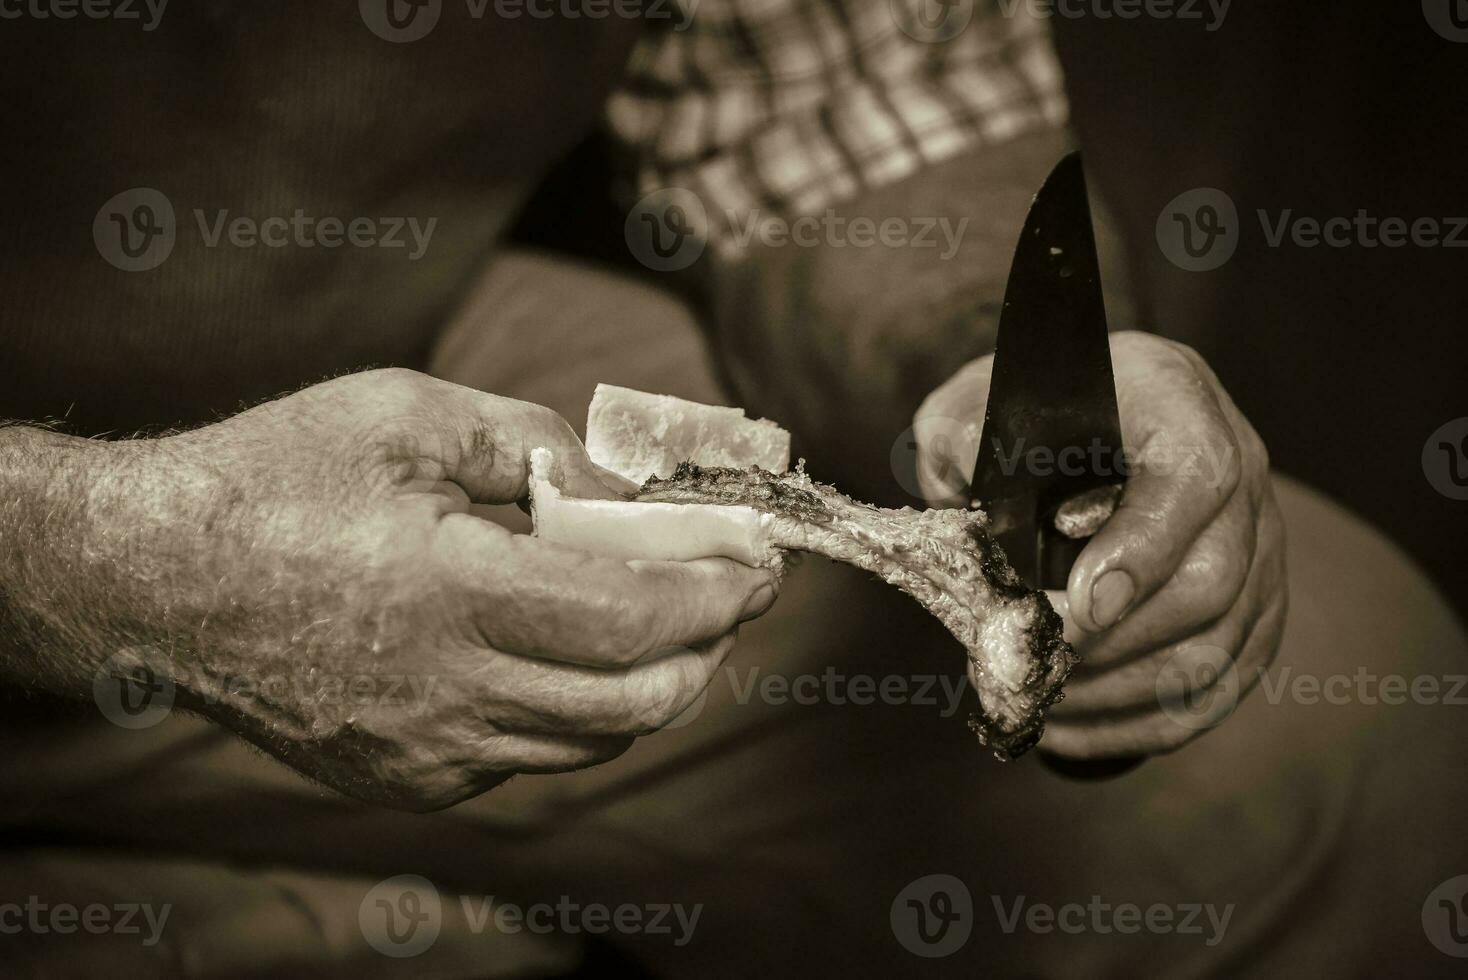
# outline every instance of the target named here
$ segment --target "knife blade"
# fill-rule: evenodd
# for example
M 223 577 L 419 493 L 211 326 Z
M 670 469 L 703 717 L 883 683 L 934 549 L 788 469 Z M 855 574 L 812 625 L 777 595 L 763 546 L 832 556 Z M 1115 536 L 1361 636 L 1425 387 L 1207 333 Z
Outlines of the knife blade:
M 1073 151 L 1058 163 L 1033 199 L 1013 258 L 998 327 L 991 380 L 979 450 L 971 483 L 974 496 L 991 517 L 994 535 L 1018 574 L 1034 588 L 1065 589 L 1069 572 L 1087 539 L 1070 537 L 1056 529 L 1056 514 L 1069 500 L 1124 483 L 1123 444 L 1109 345 L 1109 334 L 1081 155 Z M 1139 758 L 1077 761 L 1041 754 L 1054 769 L 1087 779 L 1116 775 L 1143 761 Z

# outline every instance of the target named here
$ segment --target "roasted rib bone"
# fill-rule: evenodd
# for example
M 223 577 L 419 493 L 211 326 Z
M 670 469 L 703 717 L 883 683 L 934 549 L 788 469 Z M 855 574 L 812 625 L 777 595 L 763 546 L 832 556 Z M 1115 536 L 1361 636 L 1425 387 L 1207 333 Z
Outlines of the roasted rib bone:
M 1045 709 L 1061 696 L 1061 687 L 1077 657 L 1063 638 L 1063 623 L 1043 593 L 1025 587 L 987 531 L 988 518 L 980 511 L 883 509 L 860 503 L 798 472 L 777 476 L 759 469 L 703 468 L 684 462 L 669 479 L 650 478 L 636 497 L 638 501 L 743 505 L 774 516 L 770 541 L 776 547 L 816 553 L 869 571 L 913 596 L 945 625 L 968 652 L 968 673 L 980 699 L 980 710 L 969 723 L 1000 760 L 1014 758 L 1033 746 L 1043 733 Z

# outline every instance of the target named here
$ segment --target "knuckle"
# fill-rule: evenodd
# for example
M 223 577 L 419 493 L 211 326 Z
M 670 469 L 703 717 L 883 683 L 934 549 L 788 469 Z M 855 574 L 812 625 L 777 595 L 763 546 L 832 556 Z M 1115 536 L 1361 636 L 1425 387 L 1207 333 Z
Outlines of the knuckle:
M 1164 348 L 1172 342 L 1157 335 L 1134 329 L 1112 331 L 1109 336 L 1110 347 L 1117 368 L 1122 369 L 1135 352 L 1141 352 L 1144 356 L 1153 348 L 1160 346 Z
M 1130 353 L 1134 351 L 1139 357 L 1159 364 L 1178 366 L 1188 362 L 1188 356 L 1192 349 L 1187 344 L 1169 337 L 1140 330 L 1115 331 L 1111 335 L 1112 346 L 1121 352 Z
M 1163 346 L 1158 351 L 1165 366 L 1194 378 L 1208 379 L 1212 377 L 1212 372 L 1205 358 L 1192 346 L 1184 342 L 1168 338 L 1164 340 Z
M 992 368 L 992 357 L 988 356 L 974 359 L 966 364 L 925 397 L 914 414 L 913 419 L 914 430 L 920 441 L 930 432 L 933 421 L 967 417 L 978 392 L 986 388 Z
M 397 366 L 391 366 L 374 369 L 368 373 L 383 379 L 401 383 L 417 383 L 418 379 L 422 377 L 420 373 L 409 368 Z
M 405 367 L 386 367 L 368 370 L 353 376 L 353 381 L 380 391 L 385 388 L 395 390 L 409 391 L 418 389 L 424 377 L 421 373 Z
M 525 419 L 539 432 L 564 438 L 576 439 L 574 430 L 567 420 L 554 410 L 548 407 L 534 403 L 525 402 Z
M 1171 350 L 1190 366 L 1196 368 L 1204 363 L 1202 356 L 1193 346 L 1181 341 L 1170 339 L 1166 343 Z
M 630 685 L 627 690 L 627 711 L 621 733 L 631 735 L 645 735 L 663 728 L 677 716 L 683 705 L 681 688 L 662 679 L 652 680 L 640 680 Z
M 1211 398 L 1210 394 L 1217 384 L 1216 377 L 1204 356 L 1191 346 L 1180 341 L 1168 340 L 1165 347 L 1160 349 L 1157 364 L 1179 383 L 1188 385 L 1190 389 L 1196 390 L 1206 398 Z
M 1226 614 L 1236 603 L 1246 583 L 1248 570 L 1246 557 L 1238 547 L 1208 548 L 1200 554 L 1187 558 L 1176 574 L 1179 583 L 1183 585 L 1189 596 L 1187 607 L 1191 618 L 1200 623 L 1213 622 Z
M 1185 580 L 1189 598 L 1182 619 L 1196 626 L 1204 626 L 1218 621 L 1232 609 L 1242 587 L 1242 582 L 1227 582 L 1211 578 L 1207 571 L 1190 571 L 1185 574 L 1180 568 L 1176 578 Z
M 921 445 L 928 437 L 932 419 L 946 417 L 948 405 L 952 400 L 951 387 L 954 382 L 950 380 L 928 394 L 920 404 L 913 416 L 912 423 L 915 437 Z
M 553 427 L 565 421 L 555 411 L 543 405 L 532 402 L 522 402 L 522 410 L 527 420 L 548 427 Z

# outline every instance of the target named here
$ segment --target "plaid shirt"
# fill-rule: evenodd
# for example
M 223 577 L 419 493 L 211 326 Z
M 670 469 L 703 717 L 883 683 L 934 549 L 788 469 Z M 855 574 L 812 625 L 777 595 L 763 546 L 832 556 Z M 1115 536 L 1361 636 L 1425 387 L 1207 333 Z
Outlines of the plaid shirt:
M 634 55 L 628 79 L 607 105 L 610 127 L 632 155 L 639 196 L 664 188 L 681 188 L 696 194 L 709 217 L 707 237 L 725 257 L 738 254 L 730 222 L 742 224 L 752 215 L 812 214 L 982 145 L 999 143 L 1031 130 L 1064 123 L 1066 112 L 1060 72 L 1043 25 L 1022 13 L 1027 5 L 1000 0 L 883 0 L 674 0 L 684 5 L 673 28 L 648 37 Z

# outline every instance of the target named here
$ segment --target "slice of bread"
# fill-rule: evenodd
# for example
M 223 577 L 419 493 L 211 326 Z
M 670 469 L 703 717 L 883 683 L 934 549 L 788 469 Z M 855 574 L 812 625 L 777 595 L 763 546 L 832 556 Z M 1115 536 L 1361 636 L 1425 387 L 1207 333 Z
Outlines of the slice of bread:
M 754 566 L 779 567 L 780 556 L 770 543 L 772 517 L 746 506 L 641 502 L 563 497 L 556 484 L 561 483 L 553 453 L 543 446 L 532 451 L 530 493 L 535 536 L 601 556 L 625 559 L 686 561 L 706 557 L 726 557 Z
M 707 467 L 760 468 L 780 475 L 789 469 L 790 434 L 771 421 L 746 419 L 742 409 L 706 405 L 666 395 L 651 394 L 607 384 L 598 384 L 588 410 L 586 447 L 592 461 L 641 484 L 651 476 L 668 477 L 685 459 Z

